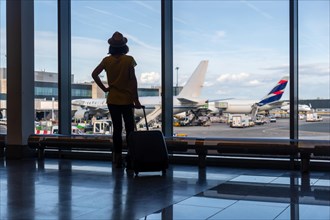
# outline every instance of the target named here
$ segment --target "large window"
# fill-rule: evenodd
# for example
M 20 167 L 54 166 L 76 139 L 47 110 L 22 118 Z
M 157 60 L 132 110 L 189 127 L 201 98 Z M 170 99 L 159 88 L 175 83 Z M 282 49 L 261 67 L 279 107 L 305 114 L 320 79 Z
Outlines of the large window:
M 180 135 L 214 137 L 289 138 L 289 120 L 289 60 L 289 1 L 273 1 L 173 1 L 173 73 L 174 113 L 174 133 Z M 105 99 L 106 95 L 94 84 L 90 73 L 108 53 L 108 38 L 116 31 L 122 32 L 128 39 L 129 53 L 137 60 L 136 73 L 140 90 L 145 94 L 156 91 L 161 84 L 161 1 L 71 1 L 71 62 L 72 99 L 82 98 Z M 299 1 L 299 117 L 299 137 L 305 139 L 329 139 L 329 100 L 330 96 L 329 45 L 329 2 L 320 0 L 314 1 Z M 46 102 L 57 102 L 58 92 L 57 86 L 48 86 L 58 83 L 58 56 L 57 1 L 35 1 L 35 65 L 36 97 L 39 103 L 44 98 Z M 0 91 L 0 107 L 3 117 L 5 117 L 6 99 L 6 31 L 5 14 L 6 1 L 0 1 L 0 37 L 0 74 L 1 78 Z M 153 112 L 154 117 L 149 118 L 150 126 L 160 127 L 161 100 L 154 97 L 141 97 L 141 103 L 147 107 L 147 113 Z M 35 109 L 43 112 L 46 119 L 51 114 L 53 122 L 57 120 L 57 109 Z M 89 115 L 86 108 L 83 114 L 78 114 L 85 117 Z M 106 82 L 106 76 L 103 72 L 100 77 Z M 73 110 L 82 109 L 73 106 Z M 308 120 L 317 121 L 311 124 Z M 45 97 L 37 97 L 38 93 Z
M 34 5 L 35 9 L 34 12 L 35 17 L 34 18 L 35 22 L 34 26 L 35 30 L 35 97 L 36 125 L 35 132 L 39 133 L 41 129 L 50 133 L 52 127 L 57 125 L 58 121 L 58 107 L 57 103 L 58 91 L 58 50 L 57 17 L 57 1 L 48 0 L 50 1 L 34 1 Z
M 289 104 L 289 87 L 287 83 L 287 78 L 282 77 L 289 77 L 289 1 L 174 1 L 173 9 L 174 27 L 174 82 L 180 86 L 185 86 L 197 65 L 203 60 L 208 60 L 208 67 L 201 96 L 197 97 L 189 97 L 189 93 L 185 93 L 185 100 L 208 100 L 203 111 L 202 106 L 178 115 L 175 124 L 174 133 L 181 135 L 211 137 L 247 137 L 258 138 L 263 137 L 289 138 L 289 114 L 281 109 L 283 103 Z M 267 103 L 274 104 L 277 98 L 276 105 L 267 105 Z M 203 79 L 194 78 L 195 82 Z M 280 87 L 274 86 L 279 82 Z M 211 115 L 207 109 L 212 110 Z M 281 98 L 282 90 L 285 91 Z M 193 96 L 195 91 L 190 91 Z
M 108 53 L 109 46 L 107 41 L 115 31 L 120 31 L 128 40 L 129 54 L 135 58 L 137 65 L 135 69 L 139 88 L 148 88 L 154 91 L 156 87 L 160 87 L 161 71 L 161 20 L 160 1 L 72 1 L 71 9 L 72 31 L 72 73 L 74 76 L 75 82 L 80 83 L 92 82 L 92 98 L 101 100 L 100 101 L 94 100 L 98 108 L 108 109 L 104 102 L 106 96 L 97 86 L 93 81 L 91 74 L 94 69 Z M 147 108 L 147 112 L 154 111 L 156 106 L 160 106 L 160 97 L 147 100 L 142 96 L 140 100 Z M 92 117 L 95 113 L 88 110 L 88 108 L 80 108 L 74 105 L 72 110 L 79 109 L 74 116 L 78 121 L 82 117 Z M 107 113 L 102 111 L 98 113 L 98 117 L 108 117 Z M 100 75 L 105 84 L 107 80 L 105 71 Z M 85 99 L 86 103 L 79 103 L 86 106 L 89 101 Z M 136 112 L 141 116 L 141 112 Z M 149 100 L 152 100 L 149 106 Z
M 314 1 L 300 1 L 299 4 L 299 99 L 300 107 L 299 134 L 300 138 L 307 139 L 311 139 L 330 140 L 330 123 L 329 119 L 330 103 L 329 101 L 330 97 L 330 47 L 329 43 L 330 35 L 330 16 L 329 12 L 330 6 L 330 1 Z M 305 115 L 303 111 L 307 109 Z

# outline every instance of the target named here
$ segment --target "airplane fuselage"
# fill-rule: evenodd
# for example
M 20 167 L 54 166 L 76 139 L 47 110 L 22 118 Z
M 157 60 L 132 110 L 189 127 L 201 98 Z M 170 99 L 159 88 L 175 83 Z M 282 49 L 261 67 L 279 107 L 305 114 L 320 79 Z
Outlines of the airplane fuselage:
M 176 114 L 188 111 L 204 105 L 206 100 L 202 99 L 199 100 L 198 103 L 194 103 L 186 104 L 181 103 L 177 98 L 178 97 L 173 97 L 173 114 Z M 154 111 L 156 107 L 157 106 L 161 106 L 161 97 L 159 96 L 156 96 L 152 97 L 143 97 L 139 98 L 141 105 L 143 105 L 145 106 L 145 110 L 147 115 Z M 135 111 L 135 115 L 141 117 L 143 117 L 143 113 L 142 110 L 136 109 Z M 156 105 L 154 104 L 157 103 Z
M 103 112 L 107 112 L 108 108 L 106 103 L 106 99 L 81 99 L 79 100 L 74 100 L 73 103 L 75 105 L 79 105 L 90 109 L 88 110 L 94 113 L 97 111 L 103 110 Z M 184 104 L 179 101 L 176 97 L 173 97 L 173 114 L 176 114 L 188 111 L 204 105 L 206 100 L 202 99 L 198 100 L 198 102 L 196 103 L 188 103 L 190 104 L 184 103 Z M 154 111 L 156 108 L 156 106 L 161 106 L 161 97 L 159 96 L 150 96 L 148 97 L 141 97 L 139 98 L 141 105 L 145 105 L 145 110 L 147 115 Z M 141 117 L 143 117 L 143 111 L 139 109 L 135 109 L 135 115 Z
M 209 103 L 209 109 L 214 112 L 219 112 L 219 110 L 220 110 L 225 113 L 236 114 L 248 114 L 252 112 L 252 108 L 255 103 L 258 103 L 258 100 L 228 100 L 226 101 L 221 101 L 212 103 Z M 267 111 L 272 109 L 276 107 L 266 104 L 266 105 L 260 106 L 258 110 L 261 111 Z

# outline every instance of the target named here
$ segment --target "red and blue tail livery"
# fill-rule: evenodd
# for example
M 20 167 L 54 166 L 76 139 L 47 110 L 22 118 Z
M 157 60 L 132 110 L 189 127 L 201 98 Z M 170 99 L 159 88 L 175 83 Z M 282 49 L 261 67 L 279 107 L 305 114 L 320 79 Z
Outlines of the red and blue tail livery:
M 282 78 L 268 94 L 258 103 L 258 106 L 261 106 L 275 102 L 280 100 L 283 94 L 288 82 L 289 77 L 287 76 L 286 76 Z

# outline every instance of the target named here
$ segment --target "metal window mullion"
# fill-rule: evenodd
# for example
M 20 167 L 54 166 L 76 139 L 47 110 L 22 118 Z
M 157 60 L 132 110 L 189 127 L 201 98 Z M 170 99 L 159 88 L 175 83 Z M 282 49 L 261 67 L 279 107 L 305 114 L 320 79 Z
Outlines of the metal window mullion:
M 298 0 L 290 0 L 289 6 L 290 20 L 290 139 L 293 144 L 297 144 L 298 136 L 298 76 Z M 299 219 L 299 197 L 294 190 L 294 196 L 291 196 L 290 201 L 290 215 L 291 219 Z M 297 178 L 292 178 L 290 186 L 296 188 Z
M 59 134 L 71 134 L 71 0 L 58 0 L 58 72 L 59 70 L 58 79 L 58 93 L 59 125 Z
M 162 44 L 161 53 L 162 77 L 162 81 L 161 85 L 162 85 L 161 91 L 162 101 L 162 130 L 165 136 L 173 136 L 173 11 L 173 4 L 172 0 L 161 0 L 161 36 L 162 36 L 161 40 Z
M 290 8 L 289 6 L 290 14 L 290 140 L 296 140 L 299 138 L 298 135 L 298 100 L 299 102 L 298 95 L 298 0 L 290 0 Z

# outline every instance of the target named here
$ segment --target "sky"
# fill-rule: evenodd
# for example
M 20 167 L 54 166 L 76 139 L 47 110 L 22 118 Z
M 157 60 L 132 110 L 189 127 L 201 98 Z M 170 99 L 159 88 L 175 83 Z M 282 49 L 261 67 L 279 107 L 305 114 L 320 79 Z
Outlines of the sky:
M 211 99 L 239 98 L 244 99 L 260 99 L 265 96 L 281 77 L 289 74 L 289 2 L 285 0 L 278 1 L 262 0 L 255 1 L 233 0 L 192 1 L 182 0 L 173 2 L 173 46 L 174 84 L 184 85 L 201 60 L 209 60 L 209 66 L 204 84 L 202 96 Z M 108 50 L 107 40 L 116 31 L 122 32 L 128 39 L 129 53 L 137 60 L 136 73 L 140 87 L 160 86 L 161 74 L 161 26 L 160 1 L 153 0 L 149 1 L 102 1 L 72 0 L 71 10 L 72 18 L 71 23 L 72 45 L 72 72 L 76 82 L 92 82 L 91 72 L 107 54 Z M 299 2 L 299 99 L 330 98 L 330 47 L 329 43 L 330 35 L 330 5 L 329 0 L 304 0 Z M 57 72 L 57 1 L 35 0 L 35 69 L 51 72 Z M 4 67 L 6 62 L 5 15 L 5 0 L 0 0 L 0 23 L 1 27 L 0 50 L 1 54 L 0 67 Z M 282 98 L 288 99 L 289 93 L 288 87 Z

